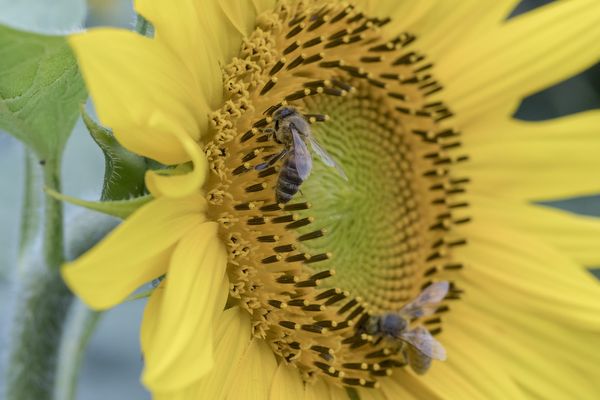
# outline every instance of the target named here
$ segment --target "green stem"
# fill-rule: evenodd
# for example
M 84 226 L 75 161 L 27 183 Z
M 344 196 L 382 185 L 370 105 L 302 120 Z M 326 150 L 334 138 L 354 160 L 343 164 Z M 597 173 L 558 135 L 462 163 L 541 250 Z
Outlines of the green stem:
M 57 272 L 64 260 L 63 218 L 63 206 L 61 202 L 46 194 L 44 196 L 45 216 L 43 250 L 44 258 L 48 267 Z M 56 160 L 49 160 L 43 165 L 44 187 L 60 192 L 61 191 L 60 174 L 60 159 Z
M 58 273 L 47 269 L 45 264 L 41 263 L 34 266 L 27 273 L 24 282 L 20 285 L 12 328 L 12 341 L 9 348 L 9 356 L 7 374 L 7 400 L 51 400 L 54 382 L 56 365 L 56 356 L 58 349 L 65 315 L 72 296 L 63 283 Z
M 58 400 L 76 400 L 77 386 L 79 374 L 87 346 L 100 319 L 102 313 L 93 311 L 80 301 L 76 300 L 72 305 L 66 325 L 64 336 L 67 340 L 64 340 L 59 355 L 59 368 L 57 374 L 54 399 Z
M 90 340 L 102 313 L 91 310 L 79 300 L 75 300 L 71 305 L 65 327 L 59 351 L 56 377 L 55 400 L 74 400 L 76 396 L 78 379 L 86 348 Z M 87 251 L 116 226 L 117 222 L 115 218 L 110 217 L 86 210 L 80 213 L 67 225 L 66 238 L 66 256 L 67 260 L 75 259 Z
M 24 149 L 24 165 L 25 177 L 21 218 L 19 246 L 18 253 L 18 268 L 20 272 L 24 268 L 22 264 L 26 263 L 27 256 L 31 253 L 32 247 L 40 230 L 41 219 L 42 215 L 38 212 L 33 212 L 41 207 L 41 194 L 39 189 L 42 185 L 42 175 L 39 169 L 38 161 L 32 151 Z
M 43 212 L 42 259 L 32 256 L 37 253 L 30 243 L 22 243 L 20 248 L 32 253 L 28 258 L 19 277 L 17 295 L 12 323 L 11 340 L 9 348 L 6 387 L 7 400 L 51 400 L 55 378 L 56 358 L 64 321 L 72 296 L 64 284 L 58 271 L 63 258 L 62 204 L 45 194 Z M 47 160 L 43 167 L 44 184 L 60 192 L 59 168 L 61 160 Z M 23 216 L 35 221 L 37 209 L 25 209 Z M 25 186 L 27 190 L 32 187 L 32 182 L 28 181 Z M 32 174 L 27 174 L 26 179 L 31 179 Z M 31 238 L 37 235 L 26 235 Z

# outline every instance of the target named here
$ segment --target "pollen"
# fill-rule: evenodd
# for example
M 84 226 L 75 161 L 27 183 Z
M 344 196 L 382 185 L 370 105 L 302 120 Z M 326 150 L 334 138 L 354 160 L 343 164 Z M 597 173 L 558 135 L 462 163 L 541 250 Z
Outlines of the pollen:
M 260 15 L 257 28 L 244 42 L 237 58 L 224 67 L 225 105 L 211 116 L 213 136 L 205 148 L 212 173 L 208 183 L 211 216 L 218 221 L 229 252 L 230 297 L 251 314 L 255 336 L 267 340 L 281 361 L 298 367 L 307 382 L 319 375 L 338 385 L 371 388 L 407 364 L 406 344 L 365 333 L 364 326 L 370 317 L 398 310 L 434 281 L 451 281 L 463 266 L 453 261 L 453 249 L 467 243 L 452 230 L 455 225 L 468 222 L 468 203 L 463 199 L 470 178 L 453 174 L 453 166 L 469 160 L 461 151 L 460 133 L 447 125 L 453 114 L 438 98 L 443 88 L 433 77 L 434 66 L 418 48 L 418 39 L 408 31 L 394 37 L 384 37 L 381 28 L 391 21 L 367 16 L 349 3 L 281 2 L 277 9 Z M 256 168 L 283 150 L 282 144 L 273 139 L 275 113 L 283 107 L 295 107 L 310 125 L 311 134 L 348 174 L 347 182 L 312 153 L 312 172 L 289 202 L 277 202 L 276 193 L 284 159 L 264 168 Z M 410 322 L 422 325 L 433 334 L 439 334 L 449 302 L 460 297 L 461 292 L 454 284 L 435 315 Z

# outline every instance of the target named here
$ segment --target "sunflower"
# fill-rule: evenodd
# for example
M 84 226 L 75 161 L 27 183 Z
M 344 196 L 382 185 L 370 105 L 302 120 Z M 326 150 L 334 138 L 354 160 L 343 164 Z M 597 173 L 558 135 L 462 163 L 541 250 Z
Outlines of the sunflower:
M 597 61 L 600 54 L 600 4 L 595 0 L 560 1 L 506 22 L 517 1 L 269 1 L 138 0 L 135 9 L 155 25 L 154 39 L 116 29 L 97 29 L 70 37 L 100 117 L 126 148 L 169 167 L 147 173 L 146 184 L 155 199 L 138 210 L 92 250 L 62 270 L 66 281 L 89 305 L 99 310 L 114 306 L 142 284 L 166 275 L 147 303 L 140 335 L 145 364 L 142 380 L 158 399 L 345 399 L 459 399 L 597 399 L 600 356 L 597 333 L 600 328 L 599 286 L 583 266 L 600 264 L 600 222 L 532 202 L 599 192 L 600 113 L 594 111 L 536 124 L 511 119 L 521 98 L 577 73 Z M 447 361 L 423 357 L 423 348 L 366 328 L 412 303 L 433 284 L 448 286 L 446 297 L 429 312 L 409 320 L 410 328 L 424 330 L 446 349 Z M 298 181 L 299 163 L 309 163 L 298 150 L 311 136 L 331 157 L 312 154 L 312 169 Z M 286 132 L 284 113 L 293 114 L 307 136 L 292 147 L 276 139 Z M 411 369 L 418 358 L 428 365 Z M 289 192 L 291 199 L 280 197 L 277 190 Z

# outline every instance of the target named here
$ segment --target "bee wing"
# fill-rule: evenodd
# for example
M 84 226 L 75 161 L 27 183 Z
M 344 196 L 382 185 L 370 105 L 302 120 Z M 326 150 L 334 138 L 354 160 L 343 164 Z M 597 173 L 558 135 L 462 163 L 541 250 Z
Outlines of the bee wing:
M 406 346 L 406 355 L 408 359 L 408 363 L 416 374 L 422 375 L 428 371 L 431 366 L 432 362 L 432 358 L 427 356 L 412 346 Z
M 400 335 L 401 339 L 405 341 L 426 356 L 433 359 L 444 361 L 446 358 L 446 352 L 443 346 L 430 334 L 428 330 L 420 326 L 419 326 L 409 331 L 405 332 Z
M 418 295 L 416 299 L 402 307 L 400 314 L 409 318 L 416 318 L 431 315 L 436 309 L 438 303 L 442 301 L 448 292 L 450 286 L 447 281 L 440 281 L 432 284 L 426 288 Z
M 303 181 L 307 179 L 309 175 L 312 168 L 312 159 L 307 147 L 302 138 L 296 129 L 292 128 L 291 130 L 293 139 L 294 147 L 294 152 L 296 168 L 299 176 Z
M 311 144 L 312 149 L 315 151 L 327 166 L 331 167 L 335 167 L 339 174 L 341 175 L 347 182 L 348 178 L 341 166 L 336 163 L 333 159 L 318 143 L 314 137 L 309 135 L 308 138 Z

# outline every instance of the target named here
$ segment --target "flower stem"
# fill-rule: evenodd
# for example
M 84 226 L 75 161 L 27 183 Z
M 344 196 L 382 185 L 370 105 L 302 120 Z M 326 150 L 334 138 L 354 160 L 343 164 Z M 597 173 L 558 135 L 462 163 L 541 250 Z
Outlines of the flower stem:
M 47 194 L 44 194 L 45 219 L 44 228 L 43 253 L 47 267 L 57 272 L 64 259 L 63 219 L 63 206 L 61 201 L 55 199 Z M 43 164 L 44 178 L 44 186 L 59 192 L 61 191 L 60 174 L 60 159 L 56 160 L 48 160 Z
M 57 373 L 54 399 L 65 400 L 75 400 L 76 398 L 79 374 L 87 346 L 103 313 L 91 310 L 84 304 L 77 299 L 72 305 L 66 325 L 64 338 L 59 355 L 59 368 Z
M 72 296 L 55 270 L 50 270 L 44 265 L 36 264 L 26 272 L 27 277 L 19 286 L 18 295 L 15 306 L 9 351 L 9 362 L 7 370 L 7 400 L 48 400 L 52 399 L 57 353 L 65 315 Z
M 17 265 L 20 272 L 25 262 L 33 247 L 40 232 L 41 217 L 41 213 L 33 211 L 40 209 L 42 200 L 39 188 L 42 186 L 43 178 L 35 155 L 29 149 L 24 149 L 24 164 L 25 178 L 23 196 L 23 201 L 21 215 L 20 233 Z
M 20 248 L 32 253 L 25 261 L 17 282 L 17 297 L 15 301 L 8 358 L 6 389 L 7 400 L 48 400 L 52 399 L 55 374 L 56 358 L 66 312 L 73 297 L 63 282 L 59 273 L 59 267 L 63 260 L 63 243 L 62 204 L 49 196 L 44 194 L 43 224 L 32 223 L 39 219 L 38 210 L 30 208 L 24 210 L 23 218 L 43 231 L 40 235 L 34 235 L 30 232 L 22 237 L 29 241 L 36 237 L 42 237 L 41 252 L 42 257 L 34 257 L 36 251 L 35 244 L 22 242 Z M 55 190 L 60 191 L 60 158 L 39 163 L 43 166 L 44 185 Z M 34 185 L 35 173 L 27 173 L 26 178 L 26 196 L 35 196 Z M 32 156 L 28 156 L 31 168 L 36 159 Z M 38 186 L 37 196 L 41 196 L 42 188 Z
M 78 379 L 87 346 L 103 313 L 91 310 L 79 300 L 75 300 L 70 307 L 65 325 L 63 337 L 59 349 L 54 398 L 58 400 L 72 400 L 76 399 Z M 118 221 L 114 218 L 86 210 L 81 210 L 78 215 L 67 223 L 65 235 L 65 253 L 67 261 L 75 259 L 84 253 L 100 240 L 117 225 Z

